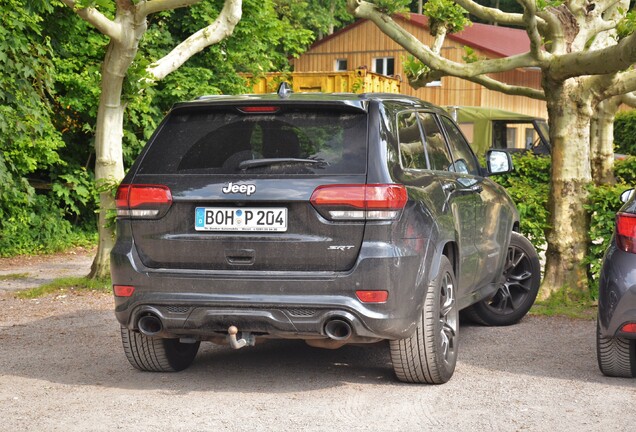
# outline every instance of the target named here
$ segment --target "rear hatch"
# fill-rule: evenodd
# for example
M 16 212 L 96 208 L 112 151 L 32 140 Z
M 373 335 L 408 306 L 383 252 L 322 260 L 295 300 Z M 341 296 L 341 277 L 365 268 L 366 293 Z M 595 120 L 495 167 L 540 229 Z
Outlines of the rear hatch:
M 300 104 L 287 101 L 259 102 L 227 104 L 186 104 L 173 109 L 149 144 L 136 165 L 137 170 L 129 184 L 121 186 L 118 195 L 118 208 L 128 208 L 119 215 L 129 215 L 134 243 L 144 264 L 150 268 L 222 270 L 299 271 L 342 271 L 352 268 L 357 258 L 364 234 L 365 220 L 352 212 L 365 197 L 367 162 L 367 113 L 363 103 Z

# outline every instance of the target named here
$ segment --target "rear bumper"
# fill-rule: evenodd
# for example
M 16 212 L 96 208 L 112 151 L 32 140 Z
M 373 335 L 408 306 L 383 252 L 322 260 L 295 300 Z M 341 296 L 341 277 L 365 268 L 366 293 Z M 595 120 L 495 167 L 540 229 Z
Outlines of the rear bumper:
M 426 252 L 430 242 L 420 239 L 409 239 L 396 246 L 378 242 L 364 244 L 356 265 L 349 272 L 306 272 L 218 271 L 151 269 L 144 266 L 136 253 L 135 244 L 118 241 L 111 255 L 111 271 L 113 284 L 135 286 L 132 297 L 115 297 L 115 314 L 120 323 L 132 330 L 138 330 L 138 320 L 145 315 L 154 315 L 162 321 L 161 337 L 191 337 L 204 340 L 226 335 L 229 326 L 235 326 L 241 331 L 265 337 L 310 339 L 327 337 L 325 327 L 328 322 L 335 319 L 347 322 L 352 328 L 352 340 L 400 339 L 409 336 L 414 331 L 423 304 L 430 263 L 423 260 L 434 255 Z M 387 302 L 379 304 L 362 303 L 356 298 L 355 290 L 386 290 L 390 293 Z
M 599 329 L 602 336 L 609 337 L 617 336 L 635 339 L 636 333 L 624 333 L 619 330 L 625 323 L 636 322 L 636 270 L 636 254 L 624 252 L 616 248 L 612 238 L 612 243 L 605 256 L 599 282 L 599 307 L 598 311 Z

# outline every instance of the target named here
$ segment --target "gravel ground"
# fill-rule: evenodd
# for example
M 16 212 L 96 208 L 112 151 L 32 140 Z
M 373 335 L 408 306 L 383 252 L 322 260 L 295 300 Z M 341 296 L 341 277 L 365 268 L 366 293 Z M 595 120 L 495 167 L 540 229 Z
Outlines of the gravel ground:
M 99 293 L 62 293 L 34 300 L 18 300 L 13 295 L 15 281 L 2 281 L 7 274 L 28 273 L 32 284 L 62 275 L 84 275 L 90 267 L 90 251 L 27 260 L 0 260 L 0 418 L 0 431 L 111 431 L 116 430 L 165 431 L 306 431 L 419 431 L 437 429 L 452 431 L 482 430 L 511 431 L 631 431 L 636 420 L 636 380 L 604 378 L 598 370 L 595 357 L 594 322 L 552 318 L 528 317 L 516 326 L 501 328 L 462 326 L 459 362 L 452 381 L 442 386 L 408 385 L 397 382 L 393 374 L 387 345 L 347 347 L 334 351 L 311 348 L 298 341 L 274 341 L 237 351 L 225 346 L 203 344 L 194 365 L 184 372 L 172 374 L 138 372 L 129 365 L 123 354 L 110 295 Z

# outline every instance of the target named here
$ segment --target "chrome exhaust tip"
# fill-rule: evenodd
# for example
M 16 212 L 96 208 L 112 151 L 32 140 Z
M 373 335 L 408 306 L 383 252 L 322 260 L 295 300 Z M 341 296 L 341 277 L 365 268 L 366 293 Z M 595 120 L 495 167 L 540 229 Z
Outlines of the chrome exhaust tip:
M 137 325 L 141 333 L 145 335 L 150 337 L 155 336 L 162 332 L 163 328 L 163 325 L 160 319 L 155 315 L 151 314 L 147 314 L 140 318 Z
M 325 333 L 329 338 L 333 340 L 342 341 L 346 340 L 350 338 L 352 333 L 352 329 L 350 325 L 347 321 L 340 319 L 332 319 L 325 324 Z

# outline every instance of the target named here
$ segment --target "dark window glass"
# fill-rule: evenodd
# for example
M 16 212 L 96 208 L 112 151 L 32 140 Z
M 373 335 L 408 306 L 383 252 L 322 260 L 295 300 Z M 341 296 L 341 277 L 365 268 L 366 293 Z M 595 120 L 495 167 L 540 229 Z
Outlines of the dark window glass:
M 479 166 L 475 156 L 457 126 L 447 117 L 441 117 L 445 129 L 449 138 L 449 144 L 453 157 L 453 164 L 450 171 L 454 171 L 459 173 L 477 175 L 479 174 Z
M 171 114 L 151 144 L 140 170 L 144 174 L 202 173 L 223 174 L 253 173 L 258 174 L 357 174 L 366 172 L 366 114 L 331 111 L 314 111 L 288 110 L 277 115 L 262 114 L 258 115 L 242 114 L 237 111 L 206 111 L 200 110 L 177 110 Z M 305 159 L 306 161 L 291 161 L 251 166 L 245 171 L 238 166 L 242 161 L 273 159 Z
M 507 143 L 507 148 L 516 148 L 517 134 L 517 129 L 514 127 L 508 127 L 507 130 L 507 140 L 506 145 Z
M 425 144 L 430 164 L 432 170 L 444 171 L 448 170 L 451 165 L 451 157 L 442 132 L 438 124 L 435 120 L 434 114 L 421 112 L 419 115 L 424 135 Z
M 384 74 L 384 59 L 382 58 L 378 58 L 376 59 L 375 60 L 375 72 L 380 74 Z
M 386 70 L 384 74 L 390 76 L 394 75 L 394 58 L 387 58 L 386 61 Z
M 393 57 L 382 57 L 374 59 L 374 72 L 380 74 L 390 76 L 395 74 L 395 62 Z
M 347 59 L 337 59 L 336 62 L 336 71 L 346 71 L 348 70 L 348 66 Z
M 405 112 L 398 115 L 398 128 L 400 152 L 400 156 L 403 168 L 408 169 L 428 169 L 420 128 L 416 112 Z

